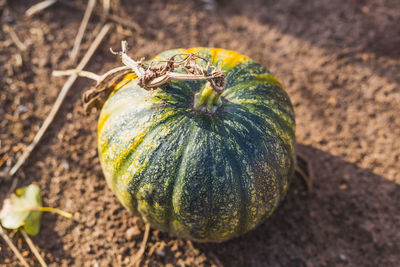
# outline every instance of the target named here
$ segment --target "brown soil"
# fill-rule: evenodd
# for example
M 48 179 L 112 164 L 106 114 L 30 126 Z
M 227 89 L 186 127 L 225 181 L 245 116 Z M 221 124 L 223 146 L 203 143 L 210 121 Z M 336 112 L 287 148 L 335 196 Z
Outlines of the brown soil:
M 113 30 L 92 59 L 87 69 L 100 74 L 120 64 L 119 59 L 109 52 L 109 46 L 119 50 L 121 40 L 127 39 L 132 58 L 151 57 L 164 50 L 178 47 L 211 46 L 232 49 L 250 56 L 268 67 L 285 85 L 296 108 L 298 149 L 312 161 L 315 178 L 312 193 L 307 193 L 300 179 L 295 179 L 283 204 L 270 219 L 255 230 L 243 236 L 221 244 L 201 244 L 179 239 L 152 229 L 142 264 L 153 266 L 342 266 L 399 266 L 400 255 L 400 2 L 396 0 L 315 0 L 217 1 L 214 11 L 202 1 L 144 1 L 112 0 L 112 13 L 136 21 L 143 29 L 142 34 L 119 26 Z M 96 152 L 96 113 L 85 117 L 80 97 L 92 83 L 82 78 L 73 87 L 56 119 L 27 163 L 15 176 L 19 187 L 36 181 L 42 188 L 45 205 L 56 207 L 76 213 L 72 220 L 50 214 L 44 214 L 40 234 L 33 239 L 49 263 L 55 266 L 129 265 L 141 242 L 144 224 L 122 207 L 105 184 Z M 7 172 L 33 137 L 48 113 L 66 78 L 53 78 L 50 71 L 72 68 L 69 56 L 83 13 L 58 4 L 31 18 L 24 17 L 24 11 L 37 1 L 9 0 L 1 9 L 0 57 L 0 171 Z M 0 265 L 18 265 L 18 260 L 0 239 Z M 38 265 L 19 234 L 9 233 L 31 264 Z M 99 21 L 93 17 L 83 41 L 81 56 L 90 44 Z M 4 28 L 7 23 L 28 48 L 25 52 L 18 49 Z M 12 183 L 10 179 L 0 178 L 0 200 L 4 199 Z M 77 1 L 82 7 L 85 1 Z

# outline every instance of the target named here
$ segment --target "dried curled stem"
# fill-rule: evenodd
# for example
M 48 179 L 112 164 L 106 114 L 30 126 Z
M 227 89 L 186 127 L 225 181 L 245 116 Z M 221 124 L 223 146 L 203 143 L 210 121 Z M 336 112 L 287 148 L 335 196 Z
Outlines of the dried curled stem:
M 131 69 L 125 66 L 124 66 L 113 69 L 101 76 L 98 76 L 95 80 L 97 83 L 95 87 L 93 87 L 84 93 L 82 99 L 84 103 L 84 108 L 87 115 L 95 107 L 99 111 L 102 107 L 105 101 L 112 92 L 114 90 L 114 86 L 127 74 L 132 73 Z M 102 99 L 102 93 L 104 93 L 104 97 Z
M 121 52 L 115 52 L 111 50 L 112 53 L 120 55 L 124 66 L 112 70 L 96 79 L 97 85 L 85 93 L 83 97 L 83 101 L 85 105 L 85 109 L 87 113 L 94 107 L 100 110 L 105 101 L 100 99 L 100 93 L 105 93 L 105 99 L 109 96 L 113 90 L 116 83 L 124 78 L 128 73 L 135 73 L 138 77 L 138 85 L 147 90 L 158 87 L 172 80 L 191 81 L 209 81 L 212 88 L 219 94 L 225 89 L 225 82 L 224 73 L 206 59 L 194 53 L 181 53 L 171 56 L 168 60 L 158 61 L 153 61 L 149 63 L 145 63 L 143 59 L 136 61 L 127 55 L 127 42 L 122 40 L 122 48 Z M 175 72 L 176 67 L 185 69 L 187 73 L 181 73 Z M 195 61 L 200 60 L 205 61 L 206 65 L 204 68 Z M 183 59 L 177 61 L 177 56 L 183 56 Z M 153 65 L 156 62 L 164 64 Z

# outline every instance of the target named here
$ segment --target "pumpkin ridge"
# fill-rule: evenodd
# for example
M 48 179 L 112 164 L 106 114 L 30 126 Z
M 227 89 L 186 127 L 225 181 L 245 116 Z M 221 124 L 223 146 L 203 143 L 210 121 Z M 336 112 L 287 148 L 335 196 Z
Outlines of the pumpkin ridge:
M 175 214 L 173 206 L 173 198 L 174 190 L 178 177 L 179 172 L 182 166 L 184 160 L 186 149 L 191 139 L 193 131 L 193 128 L 190 128 L 189 133 L 185 133 L 188 135 L 186 140 L 185 141 L 180 150 L 180 154 L 176 170 L 174 174 L 173 182 L 168 190 L 169 200 L 170 205 L 169 207 L 167 219 L 166 223 L 168 226 L 169 231 L 174 230 L 172 229 L 171 228 L 171 222 L 175 216 Z M 185 127 L 190 127 L 188 126 L 187 126 Z
M 182 149 L 182 141 L 184 142 L 187 137 L 186 133 L 190 130 L 185 125 L 189 119 L 184 115 L 179 122 L 170 128 L 168 133 L 160 138 L 156 137 L 157 141 L 162 140 L 160 145 L 156 150 L 152 151 L 149 160 L 151 164 L 141 171 L 135 173 L 132 179 L 131 193 L 137 200 L 137 206 L 138 214 L 149 222 L 168 232 L 167 224 L 170 212 L 169 191 L 171 187 L 175 183 L 174 172 L 176 172 L 176 162 L 179 162 L 179 157 L 175 157 Z M 162 132 L 164 129 L 160 129 Z
M 141 147 L 146 138 L 150 135 L 157 129 L 162 126 L 166 123 L 170 123 L 181 116 L 178 116 L 181 114 L 177 113 L 176 113 L 171 116 L 166 117 L 159 121 L 155 124 L 151 124 L 151 128 L 150 126 L 147 131 L 145 131 L 144 135 L 140 136 L 139 135 L 140 140 L 138 140 L 138 143 L 132 142 L 134 146 L 121 155 L 119 161 L 124 163 L 120 164 L 118 169 L 121 170 L 125 170 L 126 165 L 129 165 L 129 161 L 127 159 L 135 154 L 137 150 Z M 115 174 L 117 176 L 121 174 L 118 170 Z M 137 137 L 136 135 L 134 139 L 138 138 Z
M 267 112 L 263 109 L 263 105 L 255 104 L 250 104 L 244 109 L 256 116 L 263 118 L 263 120 L 277 131 L 279 138 L 283 139 L 287 143 L 291 142 L 291 138 L 295 133 L 295 121 L 290 118 L 291 117 L 286 118 L 285 115 L 287 114 L 275 113 L 281 111 L 272 109 L 266 108 L 267 110 L 271 110 L 271 112 Z
M 281 146 L 287 154 L 289 157 L 290 155 L 292 162 L 293 160 L 293 156 L 291 152 L 290 152 L 294 146 L 294 142 L 292 138 L 289 142 L 289 143 L 284 140 L 279 134 L 276 130 L 275 128 L 271 129 L 271 130 L 276 132 L 273 136 L 271 132 L 268 132 L 269 136 L 270 134 L 269 138 L 275 138 L 280 141 L 276 143 Z M 262 131 L 256 124 L 252 126 L 256 127 L 259 131 Z M 291 172 L 294 172 L 291 170 L 289 171 L 288 172 L 288 176 L 292 176 Z M 239 123 L 245 127 L 247 127 L 237 120 L 234 121 L 238 123 Z M 278 165 L 280 166 L 275 166 L 273 167 L 279 169 L 283 166 Z M 237 115 L 245 120 L 248 120 L 242 116 L 235 114 L 236 115 Z M 267 128 L 268 129 L 269 129 L 268 125 Z M 231 126 L 226 125 L 229 127 Z M 233 129 L 234 131 L 236 130 L 234 129 Z
M 239 129 L 233 125 L 230 125 L 227 120 L 225 127 L 228 131 L 229 136 L 230 134 L 236 142 L 238 146 L 236 149 L 237 153 L 239 148 L 242 153 L 242 157 L 246 155 L 246 162 L 251 162 L 255 160 L 247 156 L 247 153 L 243 153 L 252 149 L 252 148 L 247 145 L 245 141 L 238 141 L 242 139 L 242 134 L 238 133 L 237 129 Z M 283 180 L 281 184 L 279 181 L 281 175 L 282 177 L 282 173 L 277 172 L 273 172 L 269 174 L 269 179 L 274 179 L 273 184 L 280 185 L 278 186 L 283 187 L 284 182 Z M 281 139 L 280 144 L 284 151 L 290 158 L 291 154 L 289 148 Z M 282 168 L 274 162 L 268 161 L 270 171 Z M 267 149 L 265 153 L 270 154 L 271 147 L 268 145 L 269 141 L 265 137 L 263 142 Z M 241 124 L 243 129 L 248 129 L 248 125 L 244 125 L 236 120 L 232 121 L 232 122 Z M 253 176 L 249 173 L 245 174 L 250 177 Z M 241 163 L 242 161 L 237 158 L 238 162 Z M 291 170 L 288 172 L 291 177 Z M 271 207 L 271 209 L 275 209 L 277 207 Z M 278 198 L 280 199 L 283 197 L 281 196 Z M 259 136 L 263 136 L 258 133 Z
M 261 103 L 254 103 L 243 101 L 241 104 L 246 107 L 246 111 L 250 112 L 253 114 L 263 118 L 266 121 L 278 127 L 275 128 L 280 128 L 287 132 L 291 135 L 295 134 L 294 133 L 292 125 L 296 122 L 293 120 L 291 116 L 294 113 L 283 111 L 279 108 L 278 103 L 274 103 L 277 107 L 276 109 L 268 107 L 268 106 Z
M 120 132 L 127 129 L 135 127 L 135 124 L 139 123 L 141 119 L 146 118 L 146 120 L 150 120 L 154 116 L 154 112 L 152 109 L 160 103 L 151 103 L 147 101 L 148 95 L 144 92 L 140 92 L 137 84 L 133 81 L 132 81 L 125 86 L 128 86 L 113 93 L 112 97 L 107 100 L 104 105 L 99 120 L 99 133 L 101 136 L 102 141 L 101 143 L 100 152 L 108 150 L 111 144 L 118 144 L 120 141 Z M 135 95 L 132 96 L 131 88 L 134 88 Z
M 263 198 L 268 197 L 269 201 L 262 201 L 262 199 L 255 199 L 253 204 L 255 208 L 259 209 L 258 212 L 259 212 L 258 217 L 260 218 L 267 217 L 275 210 L 277 206 L 275 203 L 279 203 L 281 196 L 278 198 L 276 198 L 268 192 L 264 192 Z M 240 182 L 243 195 L 242 197 L 248 202 L 249 201 L 248 194 L 255 198 L 259 194 L 256 192 L 248 192 L 248 190 L 243 182 L 245 180 L 251 181 L 255 186 L 257 183 L 257 177 L 260 178 L 261 177 L 254 172 L 254 170 L 252 166 L 251 173 L 243 170 L 242 175 L 245 175 L 249 177 L 254 176 L 254 178 L 249 180 L 247 179 L 240 179 L 239 175 L 239 182 Z M 241 215 L 245 214 L 247 216 L 242 219 L 246 221 L 241 226 L 244 232 L 254 227 L 253 222 L 254 218 L 249 215 L 249 209 L 245 208 L 245 212 L 242 212 Z M 273 180 L 272 184 L 279 184 L 279 180 L 278 173 L 270 172 L 267 177 L 263 177 L 260 179 L 266 180 L 263 182 L 269 185 Z M 241 142 L 236 149 L 236 152 L 240 152 L 241 157 L 245 156 L 248 162 L 251 157 L 245 152 L 249 150 L 249 148 L 243 146 L 245 142 Z M 233 153 L 232 157 L 236 161 L 237 165 L 242 167 L 238 169 L 246 169 L 239 157 L 239 153 Z M 240 135 L 236 130 L 236 129 L 229 126 L 225 127 L 229 128 L 228 135 L 232 136 L 236 141 L 235 135 Z M 263 206 L 260 208 L 260 202 L 263 202 Z M 270 170 L 272 171 L 275 167 L 271 167 Z M 271 201 L 276 202 L 271 204 Z M 270 162 L 267 163 L 270 164 Z
M 208 188 L 207 192 L 208 192 L 207 196 L 208 200 L 208 209 L 206 210 L 207 214 L 207 220 L 205 224 L 206 226 L 206 236 L 209 237 L 211 236 L 210 233 L 213 226 L 211 223 L 213 218 L 212 217 L 212 212 L 213 208 L 212 205 L 213 200 L 212 195 L 212 179 L 215 177 L 210 177 L 212 176 L 208 177 L 207 176 L 206 183 L 208 184 Z M 208 132 L 205 136 L 206 140 L 207 154 L 211 154 L 210 143 L 210 135 Z
M 286 130 L 291 130 L 291 125 L 294 121 L 292 116 L 293 112 L 286 110 L 280 106 L 278 101 L 272 100 L 273 101 L 267 100 L 263 103 L 260 103 L 260 100 L 250 99 L 235 99 L 230 101 L 230 102 L 241 106 L 245 108 L 247 112 L 251 112 L 253 114 L 263 118 L 268 117 L 270 121 L 274 122 L 274 124 L 278 123 L 277 124 Z M 272 108 L 267 104 L 265 102 L 272 102 L 276 107 Z
M 139 176 L 141 178 L 138 180 L 134 181 L 134 179 L 130 180 L 128 191 L 132 197 L 132 199 L 136 199 L 136 210 L 138 210 L 138 203 L 136 195 L 137 195 L 139 189 L 143 179 L 145 178 L 145 175 L 141 175 L 145 172 L 146 172 L 147 166 L 146 168 L 142 170 L 138 173 L 137 172 L 133 175 L 135 176 Z M 163 126 L 165 126 L 166 125 L 161 122 L 154 127 L 153 127 L 151 131 L 148 132 L 144 138 L 148 138 L 152 134 L 157 130 Z M 150 157 L 147 161 L 151 162 L 153 158 L 157 155 L 157 151 L 161 148 L 162 144 L 161 142 L 154 150 L 153 150 L 147 153 L 151 153 Z M 168 118 L 174 118 L 176 119 L 175 123 L 175 127 L 179 126 L 178 122 L 181 122 L 185 117 L 181 116 L 180 117 L 178 113 L 173 116 Z M 140 145 L 134 150 L 136 151 L 132 151 L 131 156 L 139 149 Z M 125 163 L 127 165 L 131 164 L 130 160 L 126 160 Z M 171 129 L 171 131 L 167 134 L 169 135 L 173 134 L 173 129 Z M 117 176 L 121 174 L 117 170 L 116 174 Z M 123 170 L 126 168 L 122 168 L 119 170 Z M 144 141 L 140 144 L 143 144 L 145 140 L 142 140 Z M 172 121 L 168 122 L 171 123 Z
M 290 135 L 294 134 L 294 132 L 290 125 L 284 125 L 286 129 L 278 130 L 284 126 L 279 124 L 277 126 L 274 120 L 276 118 L 272 118 L 267 114 L 262 114 L 266 116 L 261 116 L 248 109 L 247 107 L 243 107 L 242 105 L 235 104 L 228 106 L 236 112 L 229 112 L 229 116 L 236 116 L 246 121 L 251 125 L 257 127 L 260 134 L 265 134 L 264 129 L 260 129 L 257 125 L 253 120 L 257 119 L 263 121 L 263 128 L 265 128 L 267 134 L 271 137 L 278 138 L 285 143 L 291 142 L 292 137 L 291 139 Z M 254 118 L 252 120 L 248 117 L 241 115 L 244 113 L 249 116 L 251 116 Z M 282 135 L 288 135 L 283 140 Z M 287 133 L 284 131 L 290 131 Z
M 237 227 L 237 233 L 239 234 L 245 232 L 246 226 L 248 222 L 247 212 L 245 202 L 248 202 L 245 192 L 243 181 L 241 177 L 242 170 L 238 167 L 241 165 L 239 160 L 237 158 L 235 151 L 227 143 L 227 141 L 234 138 L 230 131 L 227 131 L 225 122 L 221 121 L 221 122 L 218 126 L 223 126 L 226 128 L 219 129 L 218 132 L 222 132 L 224 136 L 230 138 L 222 138 L 221 143 L 222 148 L 221 150 L 226 158 L 226 162 L 229 164 L 232 169 L 232 179 L 234 179 L 239 189 L 238 191 L 240 195 L 239 221 Z M 235 184 L 231 181 L 232 187 Z
M 248 223 L 248 214 L 245 203 L 248 201 L 247 195 L 245 192 L 245 186 L 241 177 L 239 174 L 241 173 L 240 169 L 241 168 L 237 167 L 242 165 L 238 159 L 235 155 L 236 153 L 230 149 L 229 148 L 230 153 L 227 153 L 228 157 L 234 162 L 231 165 L 234 171 L 233 172 L 233 176 L 238 184 L 239 186 L 240 200 L 241 198 L 240 205 L 240 213 L 238 227 L 238 234 L 243 233 L 246 231 Z M 225 140 L 224 145 L 224 147 L 227 148 L 227 145 Z M 227 134 L 233 137 L 229 132 Z
M 248 129 L 253 129 L 253 131 L 257 133 L 257 136 L 262 136 L 266 134 L 270 135 L 267 137 L 278 137 L 279 135 L 278 131 L 273 127 L 269 127 L 269 125 L 263 125 L 261 129 L 256 120 L 255 122 L 254 119 L 257 119 L 265 124 L 266 120 L 262 117 L 252 114 L 250 115 L 253 115 L 253 120 L 243 115 L 243 112 L 247 112 L 246 114 L 247 116 L 250 112 L 247 110 L 243 110 L 235 104 L 235 106 L 231 105 L 227 108 L 224 111 L 228 113 L 226 117 L 226 119 L 227 123 L 231 122 L 234 124 L 239 124 L 245 129 L 250 130 Z
M 222 95 L 224 98 L 231 100 L 252 100 L 262 102 L 266 98 L 271 100 L 269 101 L 277 101 L 273 104 L 278 104 L 279 109 L 286 109 L 287 107 L 281 105 L 288 101 L 289 97 L 287 93 L 283 88 L 276 85 L 271 85 L 256 79 L 254 79 L 247 82 L 238 84 L 233 86 L 226 89 Z M 290 113 L 293 113 L 292 107 L 293 106 L 289 105 L 290 109 Z
M 116 128 L 109 126 L 105 128 L 108 128 L 101 132 L 102 133 L 102 137 L 104 141 L 100 149 L 100 153 L 101 151 L 102 153 L 108 149 L 109 149 L 110 144 L 114 143 L 118 143 L 120 140 L 119 135 L 116 133 L 119 133 L 127 128 L 129 129 L 129 123 L 134 123 L 133 119 L 127 120 L 133 116 L 129 113 L 133 113 L 131 112 L 127 112 L 126 114 L 121 114 L 121 121 L 128 121 L 128 123 L 124 123 L 120 124 L 118 128 Z M 103 125 L 108 122 L 109 117 L 108 115 L 108 117 L 103 119 Z M 146 111 L 142 111 L 142 117 L 145 112 Z M 151 115 L 150 111 L 146 112 Z M 125 119 L 124 116 L 128 118 Z
M 294 162 L 295 164 L 295 153 L 291 153 L 291 150 L 292 152 L 295 145 L 294 137 L 290 139 L 289 143 L 282 138 L 276 130 L 277 129 L 268 127 L 269 123 L 265 123 L 266 127 L 271 130 L 275 132 L 275 135 L 270 132 L 267 133 L 271 134 L 269 138 L 275 138 L 280 141 L 276 143 L 281 146 L 289 157 L 293 164 Z M 237 114 L 234 115 L 238 116 L 246 121 L 259 130 L 259 136 L 264 131 L 258 127 L 257 124 L 251 123 L 247 118 Z M 287 182 L 289 183 L 294 171 L 294 167 L 289 170 L 288 170 L 287 174 L 281 175 L 284 176 L 288 176 Z M 248 128 L 249 127 L 243 124 L 243 123 L 236 119 L 237 120 L 231 121 L 233 122 L 241 124 L 244 128 Z M 236 128 L 232 128 L 232 126 L 228 124 L 224 125 L 230 129 L 234 132 L 236 132 Z M 281 169 L 282 166 L 276 166 L 273 168 Z M 233 119 L 234 119 L 233 115 L 229 116 Z M 228 132 L 231 134 L 231 131 Z M 240 136 L 240 134 L 237 135 Z M 281 182 L 284 183 L 284 181 Z
M 177 229 L 178 227 L 182 225 L 176 221 L 177 217 L 176 206 L 176 201 L 174 197 L 177 193 L 177 188 L 179 188 L 175 185 L 181 181 L 179 180 L 184 180 L 184 177 L 180 174 L 185 166 L 184 164 L 186 160 L 186 156 L 190 147 L 189 144 L 193 143 L 195 140 L 195 135 L 196 137 L 200 129 L 201 128 L 196 127 L 192 127 L 190 132 L 189 134 L 188 141 L 183 152 L 181 159 L 182 159 L 179 166 L 176 176 L 171 196 L 171 205 L 173 213 L 173 218 L 172 223 L 176 223 L 172 227 L 169 225 L 170 228 L 172 228 L 174 233 L 179 234 L 179 231 L 184 231 L 181 229 Z M 170 223 L 171 225 L 171 221 L 170 219 Z

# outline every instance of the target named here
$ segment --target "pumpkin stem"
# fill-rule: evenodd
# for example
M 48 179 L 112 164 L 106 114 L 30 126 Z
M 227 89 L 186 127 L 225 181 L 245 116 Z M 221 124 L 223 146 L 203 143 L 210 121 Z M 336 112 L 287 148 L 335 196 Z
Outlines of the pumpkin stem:
M 222 93 L 225 87 L 225 83 L 224 72 L 215 67 L 206 59 L 194 53 L 180 53 L 172 56 L 167 60 L 161 61 L 163 64 L 152 65 L 155 61 L 146 64 L 143 59 L 136 61 L 127 55 L 127 42 L 122 40 L 122 52 L 117 52 L 111 51 L 112 53 L 120 55 L 122 62 L 125 66 L 111 70 L 109 75 L 103 75 L 98 78 L 96 87 L 86 92 L 83 98 L 86 112 L 90 111 L 91 108 L 95 107 L 100 110 L 104 102 L 99 99 L 99 94 L 104 92 L 108 96 L 113 90 L 116 81 L 120 80 L 128 73 L 133 73 L 137 75 L 138 79 L 138 85 L 147 90 L 158 87 L 172 80 L 189 81 L 208 81 L 201 91 L 195 95 L 194 109 L 203 112 L 214 113 L 221 104 L 219 97 Z M 173 71 L 177 68 L 184 68 L 187 73 L 181 73 Z M 205 68 L 195 60 L 203 60 L 206 64 Z M 182 56 L 185 58 L 178 60 L 176 56 Z
M 223 72 L 213 65 L 206 59 L 194 53 L 190 54 L 183 53 L 174 55 L 162 65 L 154 66 L 147 66 L 143 64 L 143 60 L 139 61 L 135 61 L 127 55 L 127 45 L 126 41 L 122 41 L 122 50 L 120 53 L 123 63 L 134 71 L 138 76 L 139 80 L 139 84 L 142 88 L 147 89 L 154 88 L 173 80 L 200 81 L 204 80 L 208 81 L 196 95 L 195 95 L 193 108 L 197 111 L 213 114 L 222 104 L 220 97 L 225 87 L 225 80 Z M 183 67 L 188 72 L 185 74 L 174 72 L 174 68 Z M 205 68 L 200 65 L 195 61 L 198 59 L 203 60 L 206 64 Z M 186 57 L 179 61 L 175 60 L 178 55 Z
M 199 92 L 195 94 L 194 101 L 193 109 L 198 111 L 213 114 L 222 104 L 222 100 L 221 102 L 220 95 L 222 94 L 223 90 L 217 91 L 212 88 L 211 83 L 206 83 Z

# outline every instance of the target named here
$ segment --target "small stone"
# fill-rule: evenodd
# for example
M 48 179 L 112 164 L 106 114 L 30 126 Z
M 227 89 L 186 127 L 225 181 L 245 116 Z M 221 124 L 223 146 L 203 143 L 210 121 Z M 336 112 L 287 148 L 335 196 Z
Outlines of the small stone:
M 335 107 L 337 106 L 338 102 L 336 97 L 334 96 L 332 96 L 328 98 L 328 101 L 327 101 L 330 106 Z
M 91 244 L 86 243 L 84 246 L 85 251 L 91 254 L 94 252 Z
M 364 62 L 368 61 L 370 57 L 369 54 L 365 53 L 364 52 L 361 56 L 361 57 Z
M 347 184 L 341 184 L 339 187 L 340 190 L 347 190 L 348 187 Z
M 176 243 L 174 243 L 171 248 L 171 251 L 174 252 L 178 250 L 178 244 Z
M 178 251 L 174 254 L 175 259 L 176 258 L 178 258 L 182 256 L 182 252 Z
M 339 254 L 339 256 L 340 260 L 344 261 L 348 258 L 343 254 Z
M 162 249 L 157 249 L 156 252 L 157 255 L 163 257 L 165 256 L 165 251 Z
M 369 14 L 370 10 L 371 9 L 367 6 L 363 6 L 361 9 L 362 13 L 367 14 Z
M 22 254 L 22 256 L 27 257 L 29 255 L 29 251 L 24 251 L 20 254 Z
M 73 212 L 73 216 L 74 220 L 79 221 L 81 217 L 81 214 L 79 212 L 75 212 L 74 214 Z
M 140 236 L 141 232 L 138 228 L 137 226 L 134 226 L 130 228 L 126 231 L 126 236 L 127 240 L 131 240 L 136 238 Z

